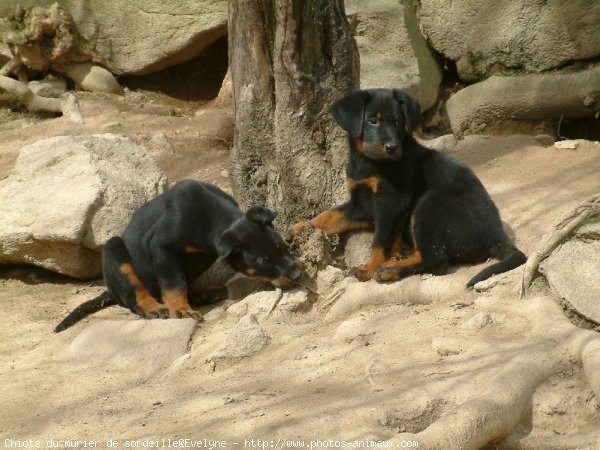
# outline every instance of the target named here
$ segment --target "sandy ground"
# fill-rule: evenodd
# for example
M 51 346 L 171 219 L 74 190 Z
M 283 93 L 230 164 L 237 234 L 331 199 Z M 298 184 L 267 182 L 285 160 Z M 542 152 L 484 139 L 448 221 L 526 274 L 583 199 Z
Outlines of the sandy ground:
M 224 440 L 229 448 L 251 447 L 249 439 L 263 439 L 262 446 L 275 447 L 279 439 L 300 440 L 307 447 L 311 440 L 386 439 L 401 431 L 418 432 L 484 385 L 513 351 L 535 345 L 543 336 L 543 331 L 535 331 L 535 318 L 525 313 L 516 294 L 518 269 L 494 296 L 461 289 L 441 302 L 413 305 L 408 298 L 398 304 L 366 305 L 346 316 L 326 320 L 328 308 L 319 298 L 308 312 L 257 318 L 272 342 L 253 356 L 214 370 L 205 360 L 238 321 L 219 304 L 203 308 L 208 320 L 197 327 L 190 342 L 189 357 L 178 369 L 148 373 L 140 367 L 73 360 L 68 350 L 73 339 L 90 324 L 105 319 L 135 321 L 139 318 L 119 307 L 102 311 L 57 336 L 51 328 L 72 308 L 103 290 L 100 282 L 82 283 L 33 269 L 4 267 L 0 273 L 0 311 L 4 324 L 0 331 L 0 445 L 38 441 L 42 449 L 51 438 L 63 449 L 65 439 L 91 440 L 104 449 L 113 438 L 121 449 L 137 439 L 139 447 L 169 444 L 161 439 Z M 493 196 L 520 249 L 530 254 L 545 234 L 587 196 L 600 192 L 600 143 L 582 142 L 576 150 L 544 148 L 528 135 L 503 137 L 469 137 L 450 153 L 473 167 Z M 200 114 L 131 95 L 127 102 L 89 97 L 82 102 L 88 123 L 79 127 L 58 119 L 0 125 L 0 177 L 6 176 L 20 146 L 53 135 L 111 131 L 126 133 L 149 148 L 173 180 L 185 177 L 204 178 L 226 187 L 226 161 L 231 117 L 224 111 L 207 109 Z M 587 385 L 576 361 L 568 370 L 561 369 L 535 392 L 530 410 L 519 426 L 522 432 L 548 438 L 597 430 L 600 425 L 599 401 Z M 494 324 L 477 330 L 464 325 L 480 312 L 495 316 Z M 459 268 L 447 277 L 465 280 L 479 268 Z M 451 340 L 456 351 L 436 351 L 438 340 Z

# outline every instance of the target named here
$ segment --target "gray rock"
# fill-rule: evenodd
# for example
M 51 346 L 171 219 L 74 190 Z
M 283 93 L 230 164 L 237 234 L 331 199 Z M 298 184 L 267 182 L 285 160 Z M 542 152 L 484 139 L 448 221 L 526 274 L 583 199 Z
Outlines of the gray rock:
M 229 365 L 240 359 L 253 355 L 265 347 L 269 343 L 271 339 L 259 324 L 254 315 L 249 314 L 241 318 L 220 347 L 219 347 L 207 358 L 207 362 L 212 365 L 213 369 L 219 367 Z
M 236 273 L 232 267 L 219 258 L 215 262 L 209 269 L 200 275 L 194 283 L 194 287 L 202 291 L 202 287 L 213 286 L 225 286 L 230 279 L 236 275 Z
M 451 96 L 446 105 L 449 118 L 454 135 L 458 135 L 483 132 L 491 123 L 496 126 L 517 121 L 538 121 L 546 119 L 593 117 L 600 108 L 600 65 L 579 72 L 567 73 L 553 73 L 505 77 L 501 76 L 493 76 L 481 82 L 470 85 Z
M 466 348 L 466 344 L 464 340 L 460 338 L 448 337 L 436 337 L 432 339 L 432 346 L 435 351 L 441 356 L 445 356 L 456 355 L 464 352 Z
M 563 140 L 565 141 L 561 141 L 555 142 L 554 146 L 557 148 L 562 149 L 566 149 L 575 150 L 579 146 L 579 142 L 576 140 Z
M 66 82 L 64 78 L 46 78 L 48 79 L 30 81 L 28 84 L 29 89 L 34 93 L 42 97 L 57 98 L 59 97 L 67 91 L 67 87 Z
M 551 136 L 543 134 L 541 134 L 534 137 L 534 138 L 541 146 L 545 147 L 549 147 L 555 144 L 555 139 Z
M 292 290 L 283 292 L 277 291 L 265 291 L 257 292 L 248 296 L 239 302 L 233 304 L 227 309 L 228 313 L 238 316 L 249 314 L 260 316 L 265 316 L 271 311 L 275 311 L 285 313 L 293 313 L 305 311 L 310 308 L 310 303 L 306 291 L 302 289 L 294 289 Z
M 420 0 L 418 17 L 424 33 L 435 49 L 456 62 L 459 76 L 466 80 L 473 81 L 503 71 L 512 71 L 516 68 L 530 72 L 539 72 L 559 67 L 569 62 L 597 57 L 600 53 L 600 2 L 586 0 L 556 1 L 502 0 L 462 0 L 458 3 L 445 0 Z
M 457 138 L 452 134 L 447 134 L 433 139 L 427 140 L 419 140 L 420 143 L 425 146 L 436 150 L 442 152 L 448 152 L 456 146 L 458 142 Z
M 121 87 L 110 71 L 100 66 L 87 62 L 82 63 L 73 63 L 66 66 L 62 73 L 67 76 L 75 82 L 78 88 L 85 90 L 112 93 L 122 95 L 123 91 Z
M 331 266 L 327 266 L 326 268 L 318 272 L 316 282 L 316 289 L 318 293 L 322 295 L 326 295 L 331 292 L 335 290 L 339 285 L 346 277 L 344 273 L 341 269 Z
M 310 307 L 311 304 L 308 298 L 307 292 L 301 288 L 298 288 L 283 292 L 283 294 L 274 311 L 280 311 L 286 313 L 294 313 L 307 311 Z
M 227 0 L 145 0 L 141 2 L 122 0 L 61 0 L 61 6 L 72 14 L 79 31 L 88 42 L 93 43 L 94 49 L 125 74 L 148 74 L 191 59 L 197 56 L 208 46 L 226 34 L 227 12 Z M 13 13 L 16 5 L 20 3 L 23 7 L 36 6 L 49 7 L 56 0 L 4 0 L 0 5 L 0 18 Z
M 344 249 L 344 262 L 347 268 L 352 268 L 361 264 L 365 264 L 370 258 L 371 254 L 373 233 L 368 231 L 360 231 L 356 232 L 352 232 L 348 237 Z
M 216 99 L 215 98 L 214 104 L 219 107 L 226 109 L 232 109 L 233 105 L 233 87 L 232 80 L 231 71 L 229 68 L 224 78 L 220 89 Z
M 360 56 L 360 70 L 361 88 L 398 88 L 406 90 L 419 101 L 423 110 L 427 110 L 435 104 L 443 72 L 420 32 L 414 9 L 411 5 L 394 0 L 346 0 L 346 11 L 354 25 L 356 40 Z
M 111 134 L 104 135 L 60 136 L 40 141 L 22 148 L 11 175 L 0 182 L 0 251 L 0 262 L 32 264 L 67 275 L 79 278 L 91 278 L 101 275 L 101 248 L 110 237 L 121 234 L 136 209 L 166 188 L 166 177 L 152 158 L 128 138 Z
M 218 322 L 225 318 L 227 316 L 227 312 L 224 307 L 215 307 L 202 316 L 203 321 L 207 323 L 214 322 Z
M 246 297 L 255 292 L 265 285 L 264 281 L 255 278 L 251 278 L 239 273 L 237 273 L 225 283 L 227 290 L 228 298 L 234 300 Z
M 109 365 L 120 369 L 135 370 L 147 375 L 168 367 L 178 359 L 187 354 L 190 339 L 197 322 L 192 319 L 171 319 L 167 320 L 101 321 L 97 321 L 82 331 L 73 341 L 69 350 L 72 359 L 96 364 Z
M 566 242 L 554 251 L 539 266 L 540 271 L 547 279 L 551 288 L 574 309 L 583 316 L 596 323 L 600 323 L 600 267 L 600 241 L 583 242 L 576 238 Z
M 474 329 L 472 330 L 482 329 L 490 325 L 501 325 L 504 321 L 505 315 L 501 314 L 489 313 L 479 313 L 474 316 L 462 325 L 467 329 Z
M 373 324 L 364 317 L 360 316 L 345 321 L 340 324 L 336 330 L 334 338 L 340 341 L 350 343 L 354 341 L 365 343 L 369 342 L 368 338 L 376 333 L 373 328 Z

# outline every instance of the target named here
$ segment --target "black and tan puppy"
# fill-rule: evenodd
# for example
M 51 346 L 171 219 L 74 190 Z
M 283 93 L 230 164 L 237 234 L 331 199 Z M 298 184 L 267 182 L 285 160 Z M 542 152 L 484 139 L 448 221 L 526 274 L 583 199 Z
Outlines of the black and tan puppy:
M 73 311 L 55 328 L 56 332 L 62 331 L 89 314 L 112 305 L 121 305 L 146 318 L 162 318 L 199 317 L 198 313 L 190 307 L 188 299 L 188 285 L 220 257 L 236 271 L 271 282 L 274 286 L 285 287 L 301 275 L 301 270 L 280 236 L 271 225 L 276 215 L 266 207 L 252 206 L 244 215 L 233 198 L 214 185 L 186 179 L 142 206 L 133 216 L 122 237 L 113 237 L 106 243 L 103 253 L 103 275 L 107 290 L 96 298 L 82 304 Z
M 474 172 L 461 162 L 421 145 L 411 136 L 420 119 L 420 109 L 418 103 L 402 91 L 386 89 L 370 89 L 353 92 L 332 106 L 331 113 L 339 125 L 348 133 L 350 150 L 347 168 L 347 181 L 350 192 L 350 200 L 334 209 L 325 211 L 308 222 L 300 222 L 292 227 L 292 235 L 308 224 L 321 229 L 326 235 L 337 234 L 350 230 L 373 229 L 372 255 L 368 263 L 356 268 L 356 277 L 363 281 L 373 278 L 379 281 L 389 281 L 420 273 L 445 274 L 450 264 L 481 262 L 491 255 L 501 260 L 484 269 L 468 282 L 468 287 L 493 275 L 507 271 L 524 263 L 527 257 L 511 243 L 503 229 L 498 210 Z M 403 245 L 410 245 L 411 253 L 408 257 L 395 259 Z

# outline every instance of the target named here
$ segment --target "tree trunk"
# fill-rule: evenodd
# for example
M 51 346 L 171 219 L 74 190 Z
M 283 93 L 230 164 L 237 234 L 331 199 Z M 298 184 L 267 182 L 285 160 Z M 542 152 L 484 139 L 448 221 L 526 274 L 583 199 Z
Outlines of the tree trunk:
M 327 111 L 333 102 L 357 87 L 359 83 L 358 51 L 344 11 L 343 0 L 229 0 L 229 53 L 236 123 L 230 171 L 234 195 L 242 205 L 263 204 L 279 212 L 278 225 L 284 227 L 298 220 L 307 218 L 343 200 L 346 196 L 344 169 L 347 154 L 345 133 L 333 122 Z

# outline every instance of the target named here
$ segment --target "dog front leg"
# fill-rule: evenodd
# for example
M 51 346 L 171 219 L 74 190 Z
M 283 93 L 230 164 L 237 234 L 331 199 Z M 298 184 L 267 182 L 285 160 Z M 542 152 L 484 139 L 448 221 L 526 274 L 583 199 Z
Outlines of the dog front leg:
M 161 291 L 161 296 L 164 306 L 169 310 L 169 318 L 188 318 L 200 319 L 199 313 L 190 307 L 188 297 L 188 289 L 183 262 L 182 256 L 179 252 L 155 238 L 150 244 L 150 248 L 154 267 Z
M 297 223 L 291 227 L 288 234 L 294 236 L 307 226 L 312 226 L 321 230 L 325 235 L 329 236 L 343 233 L 343 232 L 355 230 L 369 230 L 373 228 L 372 220 L 369 220 L 361 210 L 356 207 L 354 202 L 350 201 L 341 205 L 334 209 L 324 211 L 309 221 L 303 221 Z
M 361 281 L 366 281 L 370 280 L 377 269 L 390 258 L 400 242 L 398 232 L 398 224 L 402 223 L 405 215 L 403 205 L 409 203 L 400 201 L 399 203 L 397 199 L 388 199 L 384 197 L 376 199 L 375 208 L 375 228 L 372 243 L 372 247 L 371 256 L 368 262 L 355 268 L 355 276 Z

